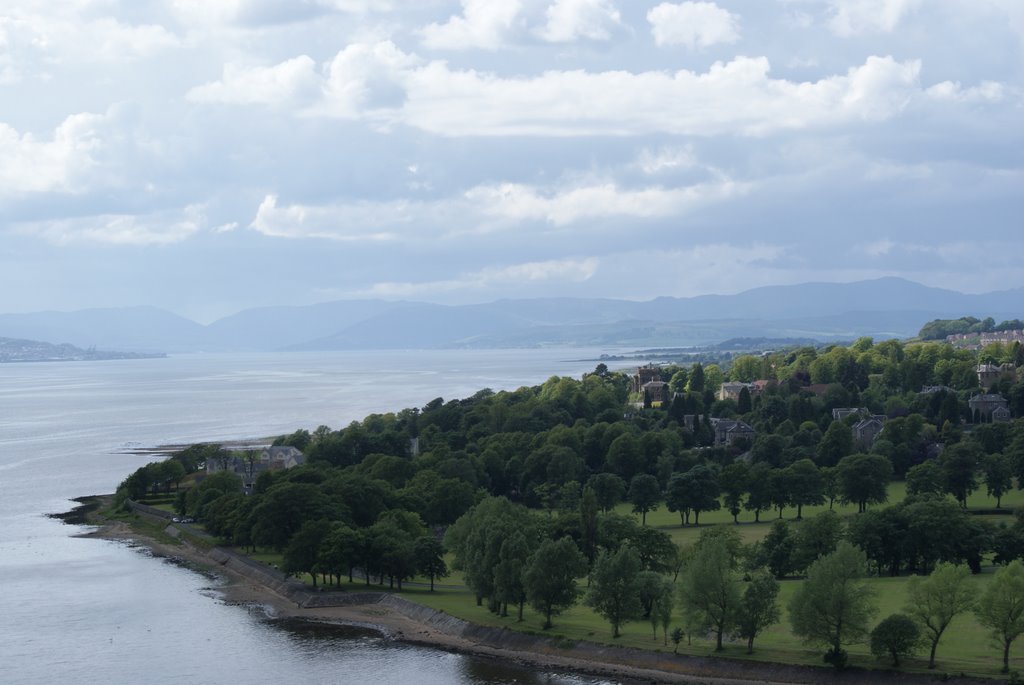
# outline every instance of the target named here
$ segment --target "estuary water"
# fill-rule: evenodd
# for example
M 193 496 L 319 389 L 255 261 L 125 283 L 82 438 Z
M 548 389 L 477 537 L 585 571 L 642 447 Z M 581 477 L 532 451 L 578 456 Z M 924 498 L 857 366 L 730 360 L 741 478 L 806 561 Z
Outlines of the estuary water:
M 536 384 L 553 375 L 579 376 L 594 367 L 598 349 L 494 351 L 410 351 L 177 356 L 166 359 L 0 365 L 0 682 L 13 684 L 56 683 L 347 683 L 444 684 L 523 683 L 574 684 L 593 681 L 566 674 L 545 673 L 460 655 L 393 643 L 365 631 L 268 620 L 260 611 L 220 603 L 214 579 L 149 556 L 143 551 L 121 543 L 72 537 L 83 530 L 46 517 L 73 507 L 72 497 L 112 492 L 122 479 L 149 459 L 130 452 L 138 447 L 262 437 L 325 424 L 337 428 L 371 413 L 424 405 L 435 397 L 462 398 L 486 387 L 498 390 Z

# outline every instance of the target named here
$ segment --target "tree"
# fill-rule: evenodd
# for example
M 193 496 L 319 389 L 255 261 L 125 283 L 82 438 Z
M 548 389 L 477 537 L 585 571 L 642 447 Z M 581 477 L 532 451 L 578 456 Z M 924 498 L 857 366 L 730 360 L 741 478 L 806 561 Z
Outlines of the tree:
M 792 558 L 793 569 L 799 572 L 805 570 L 816 560 L 833 552 L 843 533 L 843 524 L 838 514 L 833 511 L 823 511 L 804 522 L 799 528 L 795 536 Z
M 741 388 L 738 398 L 737 405 L 737 412 L 742 415 L 750 413 L 752 409 L 752 402 L 750 392 L 747 386 Z
M 641 566 L 637 553 L 629 545 L 624 545 L 615 552 L 604 551 L 598 558 L 594 568 L 592 582 L 586 601 L 596 612 L 611 623 L 613 638 L 620 637 L 620 628 L 623 623 L 640 617 L 642 613 L 639 585 L 637 579 Z
M 667 490 L 666 502 L 670 511 L 679 512 L 683 523 L 688 522 L 689 512 L 694 512 L 694 524 L 699 526 L 699 512 L 704 511 L 712 511 L 720 508 L 718 497 L 720 490 L 715 473 L 706 465 L 698 464 L 686 472 L 674 474 L 671 478 Z
M 737 632 L 739 636 L 747 639 L 747 653 L 752 654 L 754 640 L 764 629 L 778 622 L 780 615 L 777 599 L 779 591 L 779 584 L 769 572 L 762 569 L 753 573 L 740 601 L 737 613 Z
M 586 561 L 571 538 L 564 537 L 556 541 L 546 539 L 536 550 L 530 558 L 524 577 L 524 585 L 527 597 L 533 607 L 545 616 L 544 629 L 552 628 L 552 617 L 574 604 L 578 596 L 576 578 L 586 573 Z
M 990 629 L 993 636 L 1003 647 L 1003 663 L 1002 672 L 1009 672 L 1009 652 L 1011 644 L 1024 630 L 1024 564 L 1019 560 L 1015 560 L 1005 567 L 997 571 L 995 577 L 982 594 L 975 610 L 978 621 L 985 627 Z
M 977 488 L 976 473 L 982 454 L 978 445 L 962 442 L 945 448 L 939 458 L 939 462 L 944 476 L 946 491 L 953 495 L 964 509 L 967 505 L 967 497 Z
M 996 507 L 1001 509 L 1001 497 L 1012 488 L 1013 468 L 1010 459 L 1003 454 L 997 453 L 986 457 L 983 461 L 984 474 L 988 495 L 997 498 Z
M 809 459 L 801 459 L 786 467 L 787 476 L 786 480 L 789 492 L 789 502 L 797 507 L 797 520 L 802 520 L 802 506 L 822 504 L 824 500 L 822 475 L 814 462 Z
M 680 627 L 676 627 L 671 633 L 670 638 L 674 645 L 674 649 L 673 653 L 677 653 L 678 647 L 682 640 L 684 635 L 684 631 Z
M 748 496 L 744 508 L 755 513 L 755 523 L 759 522 L 760 513 L 770 508 L 772 503 L 771 468 L 769 464 L 761 462 L 753 465 L 748 472 L 747 487 Z
M 749 468 L 745 461 L 736 461 L 722 469 L 719 479 L 725 506 L 734 519 L 734 523 L 738 523 L 738 518 L 743 502 L 743 496 L 747 490 Z
M 337 577 L 339 585 L 342 573 L 348 573 L 349 581 L 352 582 L 353 568 L 357 563 L 358 541 L 358 533 L 343 523 L 336 523 L 321 544 L 320 555 L 321 566 L 322 570 Z
M 698 546 L 687 569 L 682 588 L 682 596 L 685 609 L 702 628 L 714 632 L 716 636 L 716 652 L 723 649 L 723 635 L 733 629 L 740 601 L 739 590 L 728 541 L 723 538 L 711 537 Z
M 841 496 L 844 501 L 858 504 L 859 513 L 865 512 L 867 503 L 884 503 L 887 499 L 887 487 L 893 472 L 892 465 L 889 460 L 882 456 L 873 454 L 852 454 L 839 461 L 837 474 Z
M 793 633 L 808 643 L 827 647 L 826 660 L 838 668 L 845 666 L 846 654 L 842 646 L 862 642 L 868 634 L 869 621 L 876 612 L 871 589 L 864 581 L 867 563 L 865 553 L 843 540 L 833 553 L 814 562 L 808 570 L 806 581 L 796 589 L 789 606 L 790 616 Z
M 501 544 L 498 563 L 494 566 L 494 590 L 497 601 L 501 603 L 501 616 L 507 616 L 508 603 L 511 603 L 517 607 L 517 621 L 521 622 L 523 618 L 523 610 L 527 597 L 525 587 L 525 571 L 530 551 L 525 537 L 522 532 L 516 531 Z
M 662 499 L 662 495 L 659 483 L 654 476 L 645 473 L 634 476 L 631 480 L 627 498 L 633 506 L 633 512 L 642 514 L 642 525 L 646 525 L 646 515 L 649 511 L 656 510 Z
M 818 447 L 818 453 L 819 465 L 829 467 L 839 463 L 841 459 L 851 454 L 853 449 L 853 438 L 852 429 L 844 421 L 831 421 Z
M 698 362 L 693 365 L 690 370 L 688 386 L 687 387 L 689 392 L 699 394 L 703 393 L 705 388 L 705 372 L 703 366 Z
M 580 527 L 580 544 L 581 550 L 587 560 L 589 566 L 593 566 L 597 553 L 599 541 L 599 527 L 598 504 L 597 498 L 592 487 L 587 485 L 583 490 L 579 505 Z
M 945 492 L 944 476 L 941 468 L 935 460 L 929 460 L 910 468 L 906 474 L 906 490 L 908 495 L 914 495 L 931 494 L 940 495 Z
M 311 575 L 313 587 L 317 587 L 316 575 L 320 558 L 321 546 L 332 530 L 332 524 L 325 520 L 305 522 L 288 543 L 284 550 L 281 570 L 290 575 L 305 571 Z
M 967 567 L 948 563 L 940 563 L 927 578 L 916 577 L 911 579 L 908 589 L 908 600 L 905 608 L 907 613 L 924 627 L 926 639 L 930 642 L 929 668 L 935 668 L 935 656 L 938 644 L 944 632 L 954 618 L 959 614 L 967 611 L 975 605 L 975 594 L 968 584 L 969 571 Z
M 496 612 L 500 607 L 495 595 L 494 570 L 500 559 L 500 553 L 503 543 L 517 531 L 527 538 L 529 548 L 536 546 L 537 534 L 536 519 L 524 506 L 512 504 L 506 497 L 484 499 L 456 521 L 445 534 L 445 546 L 455 554 L 453 567 L 463 571 L 466 584 L 475 594 L 479 606 L 484 598 L 490 598 L 489 609 Z
M 899 668 L 900 657 L 912 655 L 920 645 L 921 639 L 920 629 L 915 621 L 910 617 L 904 614 L 892 614 L 879 623 L 872 631 L 870 637 L 870 647 L 872 654 L 879 658 L 885 655 L 890 655 L 893 660 L 893 666 Z
M 789 523 L 783 520 L 776 520 L 763 540 L 755 547 L 759 552 L 756 560 L 758 565 L 764 565 L 777 578 L 782 578 L 793 572 L 793 556 L 796 546 L 796 537 L 791 533 Z
M 421 573 L 428 576 L 430 580 L 430 591 L 433 592 L 435 579 L 447 577 L 449 571 L 444 558 L 444 546 L 432 533 L 415 539 L 414 550 L 417 570 Z
M 592 488 L 597 499 L 598 504 L 603 512 L 607 513 L 624 498 L 627 487 L 625 482 L 617 475 L 610 473 L 597 473 L 588 480 L 588 486 Z
M 667 645 L 668 637 L 668 628 L 671 622 L 675 601 L 674 583 L 669 579 L 662 576 L 658 576 L 660 582 L 656 593 L 653 598 L 652 609 L 650 613 L 650 620 L 656 637 L 656 628 L 658 624 L 662 627 L 664 638 L 664 644 Z

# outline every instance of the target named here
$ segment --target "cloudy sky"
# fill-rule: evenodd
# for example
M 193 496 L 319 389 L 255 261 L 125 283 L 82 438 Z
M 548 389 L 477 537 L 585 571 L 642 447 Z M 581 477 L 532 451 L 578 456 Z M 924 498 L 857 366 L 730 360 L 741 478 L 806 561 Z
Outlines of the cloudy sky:
M 454 303 L 555 295 L 638 298 L 736 292 L 755 286 L 819 280 L 848 281 L 892 275 L 969 292 L 1024 286 L 1024 6 L 1022 0 L 717 0 L 708 3 L 629 0 L 3 0 L 0 17 L 0 312 L 152 304 L 204 321 L 251 306 L 373 297 Z

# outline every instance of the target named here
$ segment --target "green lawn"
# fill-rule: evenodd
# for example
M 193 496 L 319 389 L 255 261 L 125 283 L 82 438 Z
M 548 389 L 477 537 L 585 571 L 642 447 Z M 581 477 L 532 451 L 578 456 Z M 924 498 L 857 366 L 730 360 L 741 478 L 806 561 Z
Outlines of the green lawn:
M 626 623 L 619 639 L 613 641 L 609 624 L 581 602 L 554 620 L 554 629 L 542 630 L 543 616 L 527 606 L 522 623 L 517 622 L 515 607 L 510 607 L 510 617 L 499 617 L 476 605 L 474 594 L 465 587 L 461 573 L 455 571 L 448 577 L 435 582 L 436 592 L 429 592 L 427 578 L 417 578 L 407 584 L 401 594 L 414 601 L 479 624 L 547 635 L 572 641 L 582 640 L 670 652 L 674 645 L 665 646 L 661 634 L 655 640 L 648 622 Z M 970 613 L 956 618 L 941 642 L 937 654 L 937 673 L 966 674 L 991 677 L 1000 676 L 1001 650 Z M 801 580 L 786 580 L 781 583 L 782 620 L 755 641 L 755 654 L 747 657 L 743 641 L 727 642 L 722 655 L 732 658 L 821 665 L 823 650 L 806 646 L 790 632 L 787 605 Z M 689 545 L 696 541 L 701 530 L 716 524 L 733 526 L 732 517 L 724 510 L 702 513 L 700 526 L 681 526 L 678 515 L 667 511 L 664 506 L 646 516 L 648 524 L 667 532 L 678 545 Z M 876 622 L 891 614 L 904 611 L 908 577 L 867 579 L 875 592 L 878 609 Z M 764 538 L 778 512 L 762 512 L 761 523 L 755 524 L 751 512 L 742 512 L 737 528 L 746 544 Z M 888 660 L 878 661 L 870 653 L 866 644 L 849 647 L 852 665 L 874 668 L 888 668 Z M 710 636 L 693 636 L 691 645 L 685 639 L 679 650 L 681 654 L 708 655 L 713 653 L 714 643 Z M 993 509 L 995 502 L 982 491 L 973 494 L 968 502 L 970 508 L 978 510 Z M 904 661 L 903 670 L 925 671 L 927 663 L 927 648 L 922 648 L 918 657 Z M 1024 639 L 1011 652 L 1011 669 L 1024 670 L 1024 643 Z M 1024 492 L 1014 491 L 1003 497 L 1003 508 L 1008 509 L 1024 505 Z M 991 581 L 995 570 L 987 567 L 983 573 L 969 580 L 979 591 Z M 900 502 L 906 494 L 903 482 L 893 482 L 889 489 L 889 503 Z M 280 567 L 282 555 L 266 552 L 249 555 L 260 561 Z M 836 504 L 834 508 L 843 518 L 857 515 L 855 507 Z M 804 517 L 810 517 L 829 508 L 825 505 L 804 508 Z M 364 581 L 357 579 L 352 585 L 343 579 L 342 589 L 365 589 Z M 991 521 L 1010 521 L 1011 515 L 984 515 Z M 639 517 L 631 513 L 629 505 L 623 504 L 616 509 L 617 513 Z M 785 519 L 794 523 L 796 508 L 785 510 Z M 681 625 L 681 619 L 676 615 L 672 626 Z M 301 580 L 310 584 L 310 576 L 304 575 Z M 585 580 L 580 580 L 580 587 L 585 590 Z M 370 588 L 382 589 L 374 582 Z
M 526 606 L 523 623 L 516 622 L 515 608 L 509 607 L 510 617 L 501 618 L 476 605 L 474 595 L 466 589 L 439 588 L 434 594 L 419 587 L 407 589 L 402 595 L 417 602 L 479 624 L 559 637 L 574 641 L 583 640 L 647 649 L 672 650 L 671 642 L 665 648 L 661 634 L 654 640 L 649 622 L 626 623 L 618 640 L 612 639 L 609 624 L 584 605 L 578 604 L 554 620 L 554 629 L 543 631 L 543 616 Z M 998 676 L 1001 665 L 1001 652 L 970 614 L 956 618 L 939 645 L 937 656 L 937 673 L 965 673 L 984 676 Z M 801 664 L 820 665 L 823 651 L 803 645 L 790 631 L 786 606 L 801 580 L 782 581 L 780 603 L 783 608 L 783 621 L 771 628 L 755 642 L 755 654 L 747 657 L 745 641 L 728 642 L 721 655 L 732 658 L 763 660 Z M 903 610 L 909 577 L 895 578 L 873 578 L 867 581 L 875 589 L 878 608 L 877 620 Z M 850 647 L 851 664 L 871 668 L 886 668 L 888 661 L 876 661 L 865 644 Z M 693 637 L 691 645 L 680 644 L 680 653 L 705 656 L 713 653 L 714 641 L 709 637 Z M 922 648 L 918 658 L 906 660 L 904 670 L 927 671 L 927 650 Z M 990 571 L 971 578 L 971 583 L 980 589 L 992 579 Z M 1011 668 L 1024 668 L 1024 643 L 1016 649 L 1020 654 L 1011 660 Z M 673 626 L 680 624 L 678 616 L 673 620 Z

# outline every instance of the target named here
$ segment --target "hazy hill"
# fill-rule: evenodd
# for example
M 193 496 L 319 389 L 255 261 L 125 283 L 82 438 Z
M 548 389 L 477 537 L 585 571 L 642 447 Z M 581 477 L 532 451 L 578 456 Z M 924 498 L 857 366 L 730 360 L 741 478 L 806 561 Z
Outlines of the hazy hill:
M 846 284 L 820 283 L 757 288 L 734 295 L 712 295 L 689 298 L 662 297 L 643 302 L 608 299 L 554 298 L 503 300 L 482 304 L 450 306 L 417 302 L 341 301 L 306 306 L 251 308 L 205 326 L 153 307 L 0 315 L 0 336 L 68 342 L 78 346 L 141 351 L 240 351 L 482 347 L 558 345 L 643 347 L 705 345 L 736 337 L 809 338 L 820 340 L 848 340 L 865 334 L 878 338 L 914 336 L 926 321 L 970 315 L 1000 320 L 1024 317 L 1024 289 L 973 295 L 925 286 L 894 277 Z
M 145 352 L 201 350 L 207 347 L 207 328 L 188 319 L 155 307 L 131 307 L 126 308 L 91 309 L 68 312 L 49 311 L 25 314 L 0 314 L 0 336 L 67 343 L 80 347 Z

